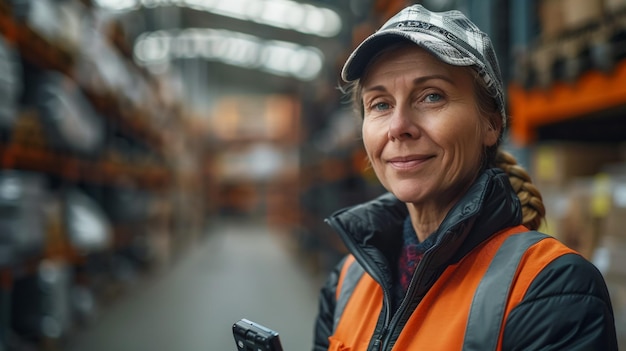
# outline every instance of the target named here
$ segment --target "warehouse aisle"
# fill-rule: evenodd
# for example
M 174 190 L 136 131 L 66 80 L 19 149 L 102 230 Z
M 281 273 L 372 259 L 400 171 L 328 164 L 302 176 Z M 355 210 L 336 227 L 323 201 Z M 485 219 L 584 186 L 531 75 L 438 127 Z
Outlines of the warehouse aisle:
M 147 279 L 107 307 L 95 324 L 74 335 L 64 351 L 225 351 L 236 350 L 231 331 L 231 325 L 240 318 L 247 318 L 279 330 L 285 351 L 298 351 L 310 349 L 313 324 L 317 306 L 317 294 L 322 280 L 314 278 L 300 265 L 296 264 L 294 257 L 280 240 L 280 235 L 254 223 L 230 223 L 214 225 L 206 239 L 194 247 L 180 260 L 157 278 Z

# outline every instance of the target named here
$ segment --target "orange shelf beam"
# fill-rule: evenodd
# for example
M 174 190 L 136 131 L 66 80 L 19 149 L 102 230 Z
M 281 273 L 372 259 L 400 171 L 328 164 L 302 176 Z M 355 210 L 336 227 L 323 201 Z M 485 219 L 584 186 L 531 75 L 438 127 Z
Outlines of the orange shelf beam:
M 90 161 L 84 161 L 77 158 L 40 148 L 14 145 L 0 145 L 0 168 L 26 170 L 53 174 L 75 182 L 79 180 L 100 184 L 116 185 L 118 180 L 129 177 L 135 180 L 139 187 L 150 189 L 167 189 L 172 181 L 172 172 L 164 165 L 139 166 L 128 161 L 116 163 L 102 160 Z
M 536 138 L 536 128 L 550 124 L 588 115 L 600 111 L 626 104 L 626 59 L 617 64 L 614 70 L 609 74 L 593 71 L 588 72 L 582 75 L 579 80 L 574 83 L 555 83 L 550 89 L 541 89 L 525 90 L 515 83 L 509 86 L 509 100 L 512 119 L 511 124 L 511 135 L 514 142 L 523 145 L 533 142 Z

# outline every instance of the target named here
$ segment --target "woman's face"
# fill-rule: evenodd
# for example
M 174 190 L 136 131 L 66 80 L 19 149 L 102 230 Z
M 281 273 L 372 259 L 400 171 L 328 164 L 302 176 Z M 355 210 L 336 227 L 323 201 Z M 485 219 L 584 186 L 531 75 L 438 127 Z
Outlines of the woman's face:
M 378 57 L 368 68 L 361 81 L 364 115 L 362 131 L 364 145 L 374 170 L 384 187 L 402 201 L 417 205 L 430 206 L 441 209 L 449 209 L 473 181 L 479 171 L 483 149 L 496 143 L 499 132 L 489 128 L 486 118 L 480 117 L 476 103 L 471 68 L 451 66 L 440 61 L 416 45 L 406 45 L 391 50 Z

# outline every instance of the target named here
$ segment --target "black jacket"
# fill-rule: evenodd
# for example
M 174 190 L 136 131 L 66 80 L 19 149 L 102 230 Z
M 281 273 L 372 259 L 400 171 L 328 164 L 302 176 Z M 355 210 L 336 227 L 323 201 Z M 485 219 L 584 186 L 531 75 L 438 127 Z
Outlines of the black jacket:
M 600 272 L 589 262 L 578 254 L 567 254 L 553 261 L 535 278 L 522 302 L 512 310 L 504 325 L 503 350 L 596 350 L 608 351 L 617 350 L 617 346 L 613 313 L 607 288 Z M 437 236 L 436 245 L 426 252 L 414 276 L 421 276 L 420 283 L 411 296 L 413 303 L 408 311 L 404 311 L 399 323 L 391 331 L 392 340 L 396 339 L 411 313 L 428 290 L 447 266 L 458 262 L 463 256 L 492 235 L 500 230 L 521 224 L 521 205 L 508 180 L 508 176 L 498 169 L 490 169 L 481 174 L 463 197 L 451 210 L 433 235 Z M 379 282 L 388 296 L 392 295 L 393 283 L 393 269 L 401 244 L 402 225 L 408 214 L 406 205 L 390 194 L 385 194 L 372 201 L 336 212 L 327 221 L 340 235 L 346 246 L 366 272 Z M 336 287 L 342 261 L 330 275 L 320 294 L 319 314 L 316 321 L 313 350 L 319 351 L 328 349 L 328 337 L 332 334 Z M 378 325 L 375 333 L 381 332 Z

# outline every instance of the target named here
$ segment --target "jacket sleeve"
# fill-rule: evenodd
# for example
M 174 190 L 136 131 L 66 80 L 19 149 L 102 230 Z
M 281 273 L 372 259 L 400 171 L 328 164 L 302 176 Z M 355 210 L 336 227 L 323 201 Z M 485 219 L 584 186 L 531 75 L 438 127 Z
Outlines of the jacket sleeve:
M 333 333 L 334 318 L 334 314 L 336 303 L 336 291 L 341 268 L 345 262 L 345 258 L 339 262 L 329 274 L 325 283 L 321 289 L 319 297 L 319 303 L 318 314 L 315 323 L 314 338 L 313 351 L 324 351 L 328 350 L 329 344 L 329 336 Z
M 589 262 L 577 254 L 568 254 L 557 259 L 551 263 L 535 278 L 523 300 L 509 315 L 505 325 L 502 350 L 508 351 L 517 350 L 529 351 L 534 350 L 593 350 L 614 351 L 618 350 L 613 312 L 608 291 L 601 273 Z

